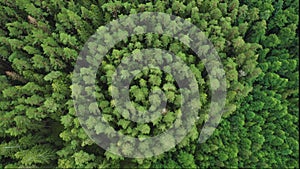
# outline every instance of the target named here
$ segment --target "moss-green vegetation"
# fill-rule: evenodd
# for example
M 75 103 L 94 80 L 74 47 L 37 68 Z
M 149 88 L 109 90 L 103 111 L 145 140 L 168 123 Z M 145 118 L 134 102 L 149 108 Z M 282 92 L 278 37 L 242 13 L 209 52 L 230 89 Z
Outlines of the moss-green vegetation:
M 299 91 L 299 35 L 298 24 L 299 2 L 290 0 L 267 1 L 211 0 L 158 1 L 148 2 L 140 0 L 128 1 L 72 1 L 50 0 L 41 1 L 19 0 L 0 0 L 0 152 L 0 168 L 33 167 L 86 168 L 164 168 L 190 168 L 235 167 L 279 168 L 288 167 L 295 168 L 299 167 L 299 129 L 298 125 L 299 115 L 298 101 Z M 162 132 L 169 128 L 180 113 L 180 93 L 173 77 L 162 71 L 155 69 L 146 69 L 139 73 L 130 84 L 129 96 L 139 110 L 149 109 L 151 103 L 157 100 L 158 94 L 148 98 L 150 91 L 160 87 L 168 100 L 166 109 L 162 111 L 162 116 L 152 123 L 138 124 L 125 119 L 114 107 L 114 101 L 110 95 L 110 78 L 121 59 L 146 48 L 159 48 L 176 54 L 190 67 L 196 78 L 199 86 L 201 105 L 201 110 L 197 124 L 182 142 L 168 152 L 161 155 L 145 159 L 132 159 L 120 157 L 105 151 L 95 144 L 83 130 L 76 115 L 71 95 L 72 73 L 78 55 L 88 38 L 95 33 L 96 29 L 123 15 L 138 13 L 145 11 L 166 13 L 176 15 L 188 20 L 199 28 L 214 45 L 222 61 L 226 75 L 227 85 L 227 94 L 226 105 L 222 120 L 213 134 L 205 143 L 199 144 L 198 139 L 201 128 L 208 118 L 208 109 L 210 105 L 210 88 L 219 88 L 216 82 L 211 86 L 204 65 L 189 48 L 177 40 L 167 36 L 152 34 L 134 35 L 119 43 L 107 55 L 100 66 L 97 76 L 97 96 L 98 105 L 107 121 L 117 130 L 125 134 L 138 137 L 152 136 Z M 96 133 L 107 132 L 97 124 L 97 119 L 90 118 L 88 127 L 93 128 Z M 124 153 L 130 153 L 133 148 L 129 145 L 124 145 Z M 121 72 L 123 77 L 129 76 L 127 71 Z M 90 105 L 90 111 L 95 110 L 95 105 Z

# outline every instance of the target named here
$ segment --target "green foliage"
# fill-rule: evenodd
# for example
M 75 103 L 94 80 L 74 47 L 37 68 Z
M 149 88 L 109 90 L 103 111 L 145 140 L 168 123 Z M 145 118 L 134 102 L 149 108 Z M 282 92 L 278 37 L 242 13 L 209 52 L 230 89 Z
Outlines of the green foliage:
M 0 0 L 0 52 L 0 168 L 150 168 L 299 168 L 299 71 L 299 1 L 238 1 L 195 0 L 170 2 L 160 0 L 148 2 L 138 0 L 132 1 L 71 1 L 49 0 L 43 1 L 21 0 L 12 1 Z M 71 90 L 77 94 L 95 94 L 98 103 L 88 105 L 90 116 L 86 120 L 86 127 L 97 135 L 102 136 L 111 132 L 112 128 L 107 128 L 98 121 L 105 120 L 115 129 L 126 135 L 144 138 L 160 134 L 173 126 L 183 126 L 182 113 L 180 109 L 183 100 L 177 82 L 171 74 L 152 68 L 145 69 L 136 75 L 131 82 L 128 92 L 132 105 L 142 113 L 140 115 L 129 106 L 121 113 L 116 110 L 116 101 L 111 98 L 111 92 L 117 94 L 121 92 L 113 87 L 111 78 L 123 58 L 132 57 L 137 64 L 142 61 L 141 52 L 143 48 L 160 48 L 176 54 L 190 69 L 197 80 L 201 105 L 196 124 L 185 138 L 167 153 L 146 159 L 127 159 L 108 152 L 97 146 L 84 131 L 76 115 L 84 111 L 81 106 L 76 113 L 71 95 Z M 209 39 L 218 53 L 224 67 L 227 85 L 227 98 L 222 120 L 212 136 L 203 145 L 197 142 L 201 128 L 206 120 L 210 118 L 208 109 L 218 103 L 210 101 L 211 91 L 219 88 L 221 84 L 218 80 L 209 78 L 204 65 L 186 45 L 193 43 L 186 34 L 177 40 L 166 35 L 142 34 L 147 28 L 137 25 L 130 19 L 124 25 L 134 28 L 134 32 L 139 34 L 126 38 L 129 32 L 121 31 L 116 35 L 125 39 L 108 52 L 99 68 L 96 80 L 96 92 L 89 86 L 85 88 L 71 82 L 73 68 L 79 53 L 84 44 L 99 26 L 103 26 L 113 20 L 129 14 L 145 12 L 162 12 L 179 16 L 196 25 Z M 146 110 L 155 108 L 162 102 L 159 90 L 163 92 L 167 102 L 165 109 L 152 110 L 161 115 L 152 122 L 143 124 L 130 121 L 130 117 L 135 116 L 143 117 Z M 174 136 L 168 136 L 144 155 L 156 154 L 160 148 L 175 144 Z M 159 62 L 166 61 L 173 64 L 177 70 L 186 71 L 168 55 L 163 58 L 158 55 L 154 58 Z M 81 68 L 80 73 L 84 78 L 86 84 L 92 85 L 94 81 L 90 76 L 91 68 Z M 129 155 L 136 149 L 129 142 L 119 145 L 122 153 Z M 89 56 L 86 61 L 94 66 L 98 66 L 96 53 L 95 58 Z M 120 70 L 120 79 L 127 79 L 132 72 Z M 206 54 L 210 48 L 206 45 L 201 47 L 199 53 Z M 186 130 L 182 127 L 175 131 L 174 135 L 183 135 Z M 165 25 L 157 24 L 154 30 L 161 31 Z M 152 145 L 141 144 L 139 148 L 148 149 Z M 187 104 L 191 107 L 199 100 L 193 100 Z M 212 69 L 211 74 L 219 74 L 222 72 Z M 98 52 L 103 54 L 106 49 L 99 47 Z M 172 22 L 169 26 L 175 30 L 177 26 Z M 96 48 L 98 44 L 90 44 L 90 48 Z M 165 65 L 165 69 L 170 70 L 172 65 Z M 111 39 L 106 38 L 104 42 L 109 44 Z M 165 23 L 169 23 L 170 18 L 165 18 Z M 99 115 L 98 108 L 102 113 L 102 120 Z
M 51 160 L 55 159 L 55 154 L 52 148 L 46 145 L 41 145 L 39 146 L 35 146 L 30 149 L 26 150 L 22 150 L 16 153 L 15 155 L 17 159 L 20 159 L 21 164 L 25 165 L 26 166 L 30 166 L 33 164 L 48 164 L 52 161 Z

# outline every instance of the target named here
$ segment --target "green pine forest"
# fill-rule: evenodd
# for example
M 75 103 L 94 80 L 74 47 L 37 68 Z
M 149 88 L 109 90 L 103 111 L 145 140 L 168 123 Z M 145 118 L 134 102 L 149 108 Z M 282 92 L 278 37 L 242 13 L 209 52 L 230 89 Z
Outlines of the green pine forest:
M 66 1 L 56 0 L 0 0 L 0 153 L 0 168 L 222 168 L 299 168 L 299 32 L 299 2 L 294 0 L 156 0 L 152 1 L 138 0 L 127 1 L 113 0 L 70 0 Z M 150 137 L 162 133 L 171 127 L 177 117 L 181 115 L 180 107 L 181 99 L 180 91 L 172 75 L 158 69 L 145 69 L 131 80 L 129 91 L 130 99 L 138 110 L 147 110 L 152 102 L 157 105 L 158 95 L 149 95 L 150 91 L 159 88 L 164 92 L 168 101 L 166 108 L 157 120 L 145 124 L 130 121 L 115 109 L 115 101 L 111 96 L 111 76 L 123 58 L 130 57 L 132 53 L 139 53 L 142 49 L 159 48 L 176 54 L 192 71 L 197 80 L 199 90 L 201 110 L 198 114 L 198 120 L 185 138 L 172 149 L 162 154 L 148 158 L 129 158 L 116 155 L 99 147 L 84 131 L 77 117 L 72 96 L 72 74 L 79 54 L 88 39 L 99 28 L 118 18 L 142 12 L 161 12 L 181 17 L 198 27 L 215 47 L 225 70 L 227 94 L 225 107 L 221 122 L 205 143 L 199 143 L 198 139 L 203 125 L 210 116 L 208 112 L 211 102 L 211 89 L 219 86 L 218 82 L 210 82 L 204 64 L 187 46 L 180 41 L 168 36 L 148 33 L 130 36 L 109 50 L 99 67 L 96 78 L 96 97 L 98 105 L 89 105 L 89 111 L 100 109 L 104 117 L 114 129 L 127 135 L 138 138 Z M 109 133 L 109 130 L 98 124 L 96 117 L 87 119 L 87 126 L 98 134 Z M 136 149 L 129 144 L 120 145 L 122 153 L 130 155 Z M 157 146 L 147 153 L 154 154 L 158 147 L 168 146 L 158 142 Z M 126 78 L 130 72 L 124 70 L 121 74 L 122 78 Z M 89 88 L 79 88 L 79 92 L 88 92 Z M 125 116 L 130 116 L 130 110 L 126 111 Z M 178 135 L 183 131 L 179 130 L 174 133 Z

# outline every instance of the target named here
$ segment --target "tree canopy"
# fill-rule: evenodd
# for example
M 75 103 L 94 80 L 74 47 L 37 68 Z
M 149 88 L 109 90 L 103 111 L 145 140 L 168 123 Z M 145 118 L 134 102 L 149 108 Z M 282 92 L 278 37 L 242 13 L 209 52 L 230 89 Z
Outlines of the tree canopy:
M 49 0 L 42 1 L 24 0 L 0 0 L 0 126 L 0 168 L 125 168 L 217 168 L 221 167 L 236 168 L 299 168 L 299 14 L 299 2 L 290 0 L 244 1 L 191 0 L 123 1 L 118 0 L 108 1 L 103 0 L 95 1 L 71 1 Z M 110 46 L 114 36 L 123 40 L 106 53 L 106 47 L 91 42 L 88 47 L 98 52 L 86 58 L 86 62 L 96 67 L 100 64 L 95 79 L 88 76 L 93 70 L 88 67 L 80 69 L 79 73 L 84 77 L 85 87 L 72 83 L 73 70 L 78 57 L 86 42 L 98 29 L 102 30 L 107 23 L 130 14 L 143 12 L 161 12 L 178 16 L 190 22 L 199 28 L 214 46 L 223 65 L 226 78 L 226 103 L 221 121 L 211 137 L 206 142 L 199 144 L 198 138 L 206 121 L 217 117 L 209 114 L 209 107 L 219 104 L 211 100 L 211 91 L 218 90 L 222 84 L 217 79 L 210 79 L 208 74 L 219 75 L 223 73 L 218 69 L 206 70 L 205 64 L 213 65 L 217 63 L 199 59 L 186 44 L 198 43 L 201 48 L 198 52 L 204 55 L 210 52 L 210 47 L 191 40 L 187 32 L 177 40 L 165 34 L 143 33 L 148 28 L 136 24 L 133 20 L 127 20 L 124 26 L 132 29 L 135 35 L 127 37 L 130 32 L 116 30 L 114 35 L 105 36 L 102 43 Z M 166 135 L 165 140 L 149 144 L 145 141 L 137 147 L 142 150 L 149 150 L 144 155 L 153 157 L 141 159 L 127 158 L 116 155 L 98 146 L 87 134 L 78 119 L 76 109 L 80 112 L 88 111 L 90 115 L 85 121 L 86 127 L 99 137 L 113 137 L 111 130 L 115 130 L 125 135 L 143 139 L 164 133 L 173 126 L 183 126 L 174 131 L 172 136 Z M 175 69 L 182 75 L 179 79 L 183 82 L 188 73 L 187 68 L 192 72 L 198 85 L 199 99 L 190 99 L 187 105 L 192 110 L 200 107 L 195 124 L 181 142 L 167 152 L 156 156 L 160 149 L 176 143 L 175 136 L 183 136 L 186 132 L 184 120 L 189 121 L 191 116 L 184 116 L 181 108 L 184 97 L 175 77 L 167 71 Z M 163 66 L 165 71 L 151 67 L 137 72 L 124 69 L 118 72 L 118 64 L 139 66 L 143 60 L 141 51 L 147 48 L 159 48 L 174 54 L 188 66 L 184 68 L 170 55 L 152 57 L 154 63 L 171 63 Z M 74 107 L 72 92 L 79 94 L 93 94 L 97 102 L 89 105 L 87 110 L 82 107 Z M 163 28 L 168 27 L 174 32 L 178 31 L 178 25 L 169 18 L 161 18 L 164 22 L 153 27 L 158 32 L 162 32 Z M 118 102 L 111 95 L 119 96 L 125 90 L 128 94 L 130 101 L 121 112 L 116 109 Z M 127 88 L 115 89 L 112 79 L 115 72 L 121 81 L 135 75 Z M 117 143 L 117 150 L 128 156 L 136 149 L 130 141 Z M 133 116 L 155 120 L 145 123 L 132 121 Z M 97 63 L 98 56 L 107 53 L 101 63 Z M 166 106 L 162 109 L 158 108 L 165 96 Z M 98 121 L 106 121 L 112 128 L 107 127 Z M 142 114 L 150 109 L 153 115 Z M 124 58 L 130 58 L 123 63 Z M 100 109 L 102 116 L 97 113 Z

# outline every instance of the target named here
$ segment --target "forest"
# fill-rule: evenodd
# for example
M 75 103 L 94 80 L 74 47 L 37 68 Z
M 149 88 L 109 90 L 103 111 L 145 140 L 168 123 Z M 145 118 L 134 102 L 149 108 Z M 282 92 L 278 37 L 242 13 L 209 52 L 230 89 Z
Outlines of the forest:
M 155 0 L 151 1 L 139 0 L 126 1 L 120 0 L 43 0 L 0 0 L 0 168 L 6 169 L 11 168 L 299 168 L 299 2 L 294 0 L 168 0 Z M 145 68 L 144 64 L 153 65 Z

